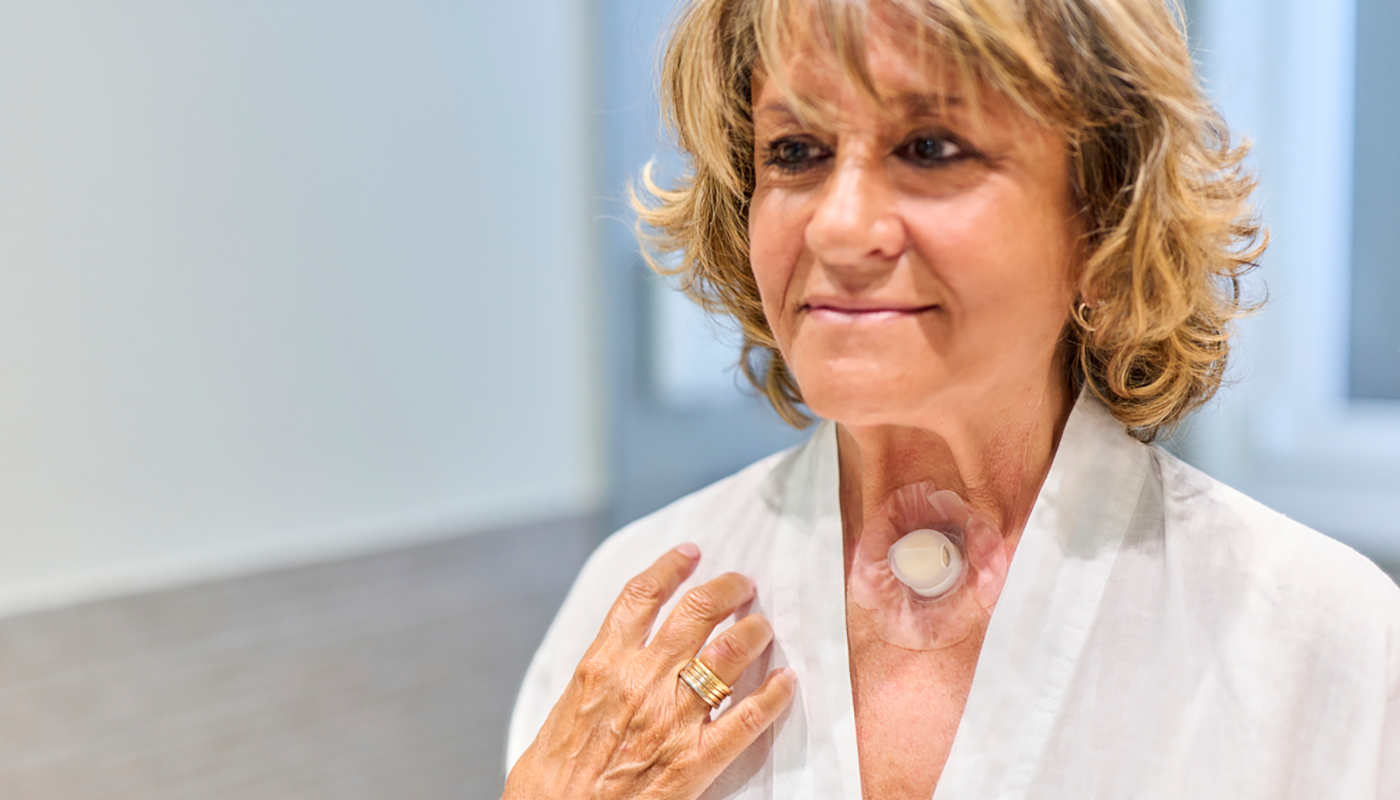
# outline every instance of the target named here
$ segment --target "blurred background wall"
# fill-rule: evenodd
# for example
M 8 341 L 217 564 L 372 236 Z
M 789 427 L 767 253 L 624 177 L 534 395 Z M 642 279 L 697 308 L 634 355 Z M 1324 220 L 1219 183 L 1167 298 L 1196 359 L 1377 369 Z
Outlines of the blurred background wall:
M 584 556 L 605 533 L 801 437 L 739 386 L 732 331 L 700 314 L 643 267 L 632 236 L 625 186 L 653 156 L 663 177 L 683 167 L 657 124 L 653 68 L 673 0 L 170 2 L 0 1 L 0 797 L 492 797 L 499 789 L 504 725 L 521 671 Z M 1275 242 L 1250 290 L 1271 295 L 1267 309 L 1244 325 L 1231 387 L 1172 444 L 1208 472 L 1389 565 L 1400 563 L 1400 199 L 1393 139 L 1400 135 L 1400 66 L 1387 43 L 1400 36 L 1400 14 L 1389 0 L 1195 0 L 1187 5 L 1190 34 L 1209 88 L 1238 132 L 1254 139 L 1261 205 Z
M 525 662 L 589 547 L 606 497 L 598 232 L 594 9 L 582 0 L 530 2 L 0 0 L 0 798 L 333 797 L 484 797 L 498 791 L 504 720 Z
M 1390 44 L 1400 32 L 1400 6 L 1386 0 L 1197 0 L 1191 11 L 1202 73 L 1235 132 L 1256 143 L 1249 164 L 1260 180 L 1259 205 L 1273 242 L 1249 286 L 1253 297 L 1269 297 L 1265 309 L 1242 324 L 1227 389 L 1183 431 L 1182 447 L 1189 460 L 1235 487 L 1386 564 L 1400 564 L 1400 314 L 1400 192 L 1400 163 L 1392 144 L 1400 133 L 1400 62 Z
M 603 501 L 603 447 L 595 237 L 590 202 L 597 183 L 587 9 L 579 0 L 524 4 L 439 2 L 54 2 L 0 2 L 0 442 L 0 612 L 529 520 L 594 512 Z

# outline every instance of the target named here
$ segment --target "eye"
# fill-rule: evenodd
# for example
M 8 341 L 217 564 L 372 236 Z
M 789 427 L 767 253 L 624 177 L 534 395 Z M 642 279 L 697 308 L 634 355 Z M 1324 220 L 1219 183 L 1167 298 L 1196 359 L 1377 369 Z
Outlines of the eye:
M 948 137 L 934 134 L 921 134 L 911 138 L 896 149 L 896 155 L 917 166 L 934 167 L 958 161 L 968 156 L 968 151 L 960 144 Z
M 796 137 L 785 137 L 769 143 L 765 148 L 765 164 L 776 167 L 781 170 L 789 172 L 798 172 L 829 156 L 828 151 L 819 144 L 809 139 Z

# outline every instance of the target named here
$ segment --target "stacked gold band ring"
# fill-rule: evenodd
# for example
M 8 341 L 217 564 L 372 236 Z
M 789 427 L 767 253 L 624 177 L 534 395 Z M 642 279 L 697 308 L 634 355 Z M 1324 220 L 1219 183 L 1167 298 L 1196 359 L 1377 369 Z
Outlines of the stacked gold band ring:
M 713 709 L 718 708 L 721 704 L 732 692 L 731 687 L 726 684 L 707 667 L 697 656 L 691 659 L 687 665 L 681 670 L 679 677 L 687 685 L 708 705 Z

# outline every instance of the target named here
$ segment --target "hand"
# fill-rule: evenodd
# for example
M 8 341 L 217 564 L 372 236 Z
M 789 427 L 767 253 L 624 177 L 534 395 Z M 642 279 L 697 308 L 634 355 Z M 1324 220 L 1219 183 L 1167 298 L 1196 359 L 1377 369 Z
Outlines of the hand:
M 688 591 L 668 616 L 649 645 L 645 642 L 661 607 L 694 570 L 700 554 L 695 545 L 681 545 L 627 583 L 559 701 L 506 780 L 505 800 L 572 800 L 576 798 L 647 798 L 685 800 L 698 797 L 716 777 L 776 719 L 793 697 L 794 685 L 791 670 L 774 670 L 757 690 L 712 720 L 709 706 L 677 676 L 719 623 L 753 597 L 753 584 L 740 574 L 727 573 Z M 771 625 L 759 614 L 750 614 L 727 629 L 706 647 L 700 658 L 724 683 L 732 685 L 772 639 Z

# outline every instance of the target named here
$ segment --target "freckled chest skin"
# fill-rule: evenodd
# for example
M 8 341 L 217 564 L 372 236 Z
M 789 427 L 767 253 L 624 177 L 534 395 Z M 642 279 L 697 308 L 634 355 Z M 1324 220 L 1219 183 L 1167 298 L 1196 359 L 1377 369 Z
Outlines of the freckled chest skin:
M 881 641 L 868 613 L 847 599 L 847 627 L 863 795 L 868 800 L 930 800 L 947 759 L 968 696 L 985 628 L 981 624 L 962 644 L 944 650 L 911 651 Z

